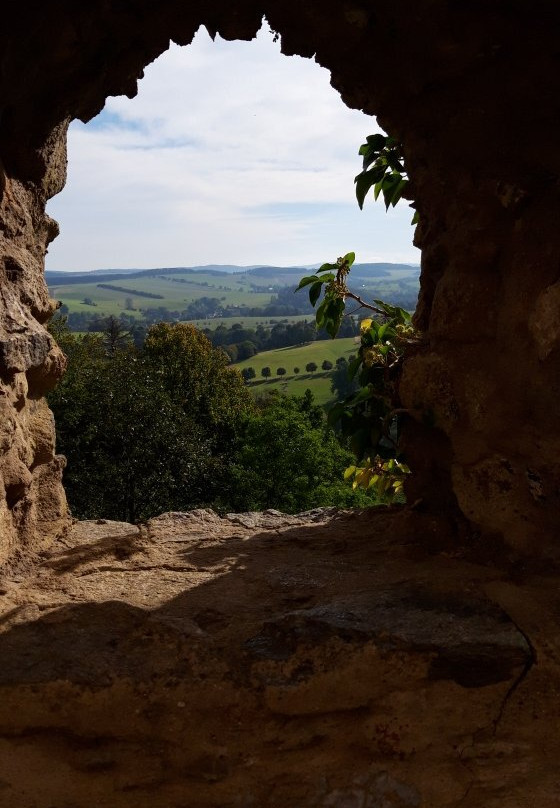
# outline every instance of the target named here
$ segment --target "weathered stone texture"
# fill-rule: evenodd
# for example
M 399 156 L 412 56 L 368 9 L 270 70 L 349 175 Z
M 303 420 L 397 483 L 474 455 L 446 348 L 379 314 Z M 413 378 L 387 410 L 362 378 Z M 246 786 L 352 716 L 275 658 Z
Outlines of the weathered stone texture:
M 0 563 L 29 549 L 36 549 L 50 540 L 68 524 L 68 514 L 61 482 L 62 460 L 55 457 L 53 418 L 42 397 L 59 379 L 65 367 L 64 357 L 43 326 L 57 306 L 49 297 L 42 277 L 44 256 L 48 243 L 58 230 L 43 210 L 47 195 L 35 184 L 27 184 L 4 174 L 0 203 L 0 447 Z M 49 172 L 58 174 L 58 190 L 63 185 L 66 167 L 64 160 L 58 159 L 55 166 L 49 161 Z M 63 148 L 65 141 L 58 139 L 58 149 Z M 49 191 L 54 187 L 51 177 Z
M 518 808 L 529 805 L 556 808 L 558 801 L 560 638 L 555 615 L 560 605 L 555 578 L 526 573 L 522 584 L 508 580 L 507 570 L 478 565 L 455 555 L 418 553 L 418 538 L 430 529 L 430 520 L 394 510 L 349 514 L 316 512 L 288 518 L 276 512 L 220 518 L 211 511 L 164 514 L 142 528 L 120 523 L 79 523 L 65 539 L 56 543 L 27 575 L 5 576 L 0 585 L 0 806 L 24 808 L 236 808 L 425 808 Z
M 560 646 L 557 578 L 532 575 L 519 559 L 508 571 L 494 565 L 507 545 L 517 553 L 555 555 L 560 491 L 560 443 L 557 402 L 560 391 L 560 271 L 558 227 L 560 159 L 557 133 L 560 99 L 557 34 L 560 10 L 552 0 L 481 2 L 341 0 L 218 0 L 187 3 L 176 0 L 50 0 L 40 3 L 4 3 L 0 36 L 0 563 L 43 551 L 42 563 L 26 577 L 12 573 L 0 584 L 0 805 L 36 808 L 252 807 L 355 808 L 513 808 L 558 805 Z M 134 95 L 143 68 L 174 41 L 187 46 L 200 24 L 229 38 L 253 38 L 264 13 L 282 36 L 283 52 L 313 57 L 332 71 L 332 82 L 347 104 L 379 116 L 381 125 L 403 141 L 420 218 L 415 240 L 422 249 L 422 289 L 416 318 L 426 342 L 407 362 L 400 392 L 412 415 L 406 434 L 414 475 L 409 492 L 411 511 L 332 520 L 244 516 L 220 520 L 209 512 L 153 519 L 145 532 L 129 525 L 84 525 L 62 540 L 69 518 L 60 479 L 64 460 L 55 456 L 53 419 L 42 397 L 64 370 L 64 359 L 43 327 L 53 310 L 42 275 L 45 250 L 59 228 L 44 212 L 46 201 L 65 185 L 65 131 L 71 118 L 90 119 L 112 94 Z M 454 534 L 479 539 L 469 563 L 448 540 Z M 425 547 L 446 551 L 437 557 L 424 556 Z M 487 566 L 471 563 L 485 551 Z
M 461 522 L 460 512 L 483 534 L 499 535 L 521 552 L 551 552 L 559 504 L 557 400 L 560 374 L 558 306 L 559 261 L 557 228 L 559 159 L 556 134 L 560 100 L 557 54 L 558 6 L 553 2 L 473 3 L 433 3 L 315 0 L 296 7 L 286 0 L 197 3 L 97 0 L 82 4 L 54 0 L 41 4 L 8 4 L 1 31 L 0 225 L 1 285 L 0 357 L 6 412 L 1 441 L 14 447 L 0 466 L 10 478 L 9 505 L 1 504 L 6 558 L 10 547 L 32 539 L 34 528 L 30 474 L 54 487 L 60 465 L 43 456 L 41 473 L 36 475 L 26 424 L 26 402 L 42 395 L 63 370 L 63 360 L 42 327 L 53 308 L 41 276 L 44 251 L 58 228 L 44 213 L 45 200 L 63 187 L 65 174 L 65 130 L 70 118 L 89 119 L 101 109 L 108 94 L 134 94 L 144 66 L 167 48 L 170 38 L 187 45 L 200 24 L 228 38 L 252 38 L 264 13 L 282 36 L 283 52 L 313 57 L 332 71 L 332 82 L 347 104 L 378 115 L 382 125 L 404 143 L 421 222 L 415 239 L 422 248 L 422 291 L 416 320 L 426 333 L 426 348 L 407 363 L 401 392 L 419 425 L 409 427 L 411 461 L 418 472 L 410 493 L 431 508 L 437 499 L 435 478 L 442 505 Z M 48 525 L 64 522 L 63 493 Z

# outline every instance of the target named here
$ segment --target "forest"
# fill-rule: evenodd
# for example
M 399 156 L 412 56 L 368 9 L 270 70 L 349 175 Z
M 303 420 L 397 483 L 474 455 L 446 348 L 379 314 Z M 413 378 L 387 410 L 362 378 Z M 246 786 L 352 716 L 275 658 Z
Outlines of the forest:
M 228 366 L 228 356 L 193 325 L 161 323 L 150 327 L 141 347 L 135 345 L 129 333 L 118 322 L 104 332 L 76 335 L 60 317 L 51 323 L 51 330 L 68 358 L 68 369 L 61 383 L 48 396 L 55 417 L 58 451 L 66 456 L 65 487 L 73 514 L 79 518 L 104 518 L 137 522 L 166 511 L 210 507 L 222 513 L 275 508 L 292 514 L 321 506 L 360 507 L 378 503 L 377 494 L 353 488 L 342 478 L 353 457 L 343 440 L 328 426 L 324 409 L 316 404 L 310 391 L 299 397 L 272 394 L 255 398 L 248 391 L 238 370 Z

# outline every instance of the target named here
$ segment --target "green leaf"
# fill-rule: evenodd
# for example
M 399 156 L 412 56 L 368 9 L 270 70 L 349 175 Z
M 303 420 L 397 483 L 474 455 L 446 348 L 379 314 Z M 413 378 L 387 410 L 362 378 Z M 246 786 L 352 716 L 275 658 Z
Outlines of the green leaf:
M 368 368 L 363 365 L 358 376 L 358 382 L 362 387 L 369 383 L 370 379 L 370 374 L 373 368 Z
M 344 300 L 338 296 L 326 298 L 329 302 L 326 312 L 324 326 L 331 338 L 335 338 L 339 330 L 345 306 Z
M 374 302 L 378 308 L 382 310 L 388 317 L 396 317 L 398 309 L 394 306 L 383 301 L 379 299 L 374 299 L 373 303 Z
M 319 280 L 311 285 L 309 291 L 309 299 L 312 306 L 316 306 L 315 305 L 321 293 L 322 287 L 322 281 Z
M 297 291 L 312 283 L 321 282 L 321 279 L 314 275 L 310 276 L 303 277 L 300 281 L 298 286 L 295 291 Z
M 325 263 L 316 271 L 319 272 L 324 272 L 330 270 L 335 270 L 337 269 L 337 265 L 332 263 Z
M 387 210 L 391 202 L 392 198 L 396 187 L 400 181 L 400 175 L 395 173 L 388 173 L 383 180 L 382 189 L 385 205 Z
M 408 184 L 408 180 L 402 177 L 400 173 L 394 172 L 385 177 L 382 188 L 386 207 L 387 210 L 390 205 L 395 206 L 401 197 L 403 192 Z
M 369 172 L 361 173 L 356 176 L 354 181 L 356 185 L 355 190 L 356 196 L 360 209 L 363 209 L 363 205 L 367 194 L 376 180 Z
M 398 316 L 403 324 L 410 324 L 412 319 L 412 317 L 410 313 L 400 307 L 397 307 Z
M 368 168 L 374 161 L 378 159 L 380 155 L 386 147 L 387 140 L 386 136 L 380 134 L 377 134 L 366 137 L 367 142 L 359 147 L 359 155 L 364 157 L 363 166 L 364 170 Z
M 367 145 L 379 151 L 381 150 L 393 140 L 390 136 L 384 135 L 380 133 L 375 134 L 366 137 Z
M 356 395 L 355 395 L 353 403 L 356 404 L 362 402 L 371 398 L 373 394 L 372 389 L 368 386 L 360 389 Z
M 355 260 L 355 253 L 353 252 L 349 252 L 344 256 L 343 260 L 347 265 L 351 267 Z
M 406 178 L 402 178 L 394 190 L 391 202 L 393 208 L 401 198 L 405 190 L 408 185 L 408 181 Z
M 395 153 L 387 152 L 387 162 L 390 168 L 395 172 L 400 174 L 404 171 L 404 167 L 402 163 Z
M 325 297 L 317 310 L 316 315 L 316 324 L 317 328 L 322 328 L 325 322 L 328 305 L 328 299 L 329 298 Z
M 377 200 L 382 189 L 384 185 L 384 178 L 381 178 L 376 184 L 374 188 L 374 199 Z
M 356 471 L 356 467 L 355 465 L 351 465 L 345 470 L 344 475 L 344 479 L 347 480 L 351 478 L 355 473 Z

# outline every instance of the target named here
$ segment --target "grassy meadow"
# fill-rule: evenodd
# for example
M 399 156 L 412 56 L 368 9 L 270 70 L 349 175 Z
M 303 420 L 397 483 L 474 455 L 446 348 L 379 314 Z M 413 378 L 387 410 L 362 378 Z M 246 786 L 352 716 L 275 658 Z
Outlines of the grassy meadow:
M 278 316 L 264 317 L 260 316 L 256 317 L 244 316 L 222 317 L 210 318 L 194 320 L 190 320 L 189 323 L 202 330 L 207 329 L 213 330 L 222 325 L 229 329 L 233 324 L 238 324 L 245 328 L 255 328 L 260 325 L 266 328 L 272 328 L 275 324 L 282 323 L 309 322 L 314 324 L 315 320 L 313 314 L 300 314 L 302 315 Z
M 51 295 L 68 306 L 70 312 L 92 312 L 102 315 L 116 315 L 125 310 L 129 297 L 136 312 L 132 311 L 127 312 L 133 315 L 141 316 L 141 309 L 161 307 L 172 310 L 180 310 L 189 303 L 204 297 L 216 298 L 225 305 L 238 306 L 264 306 L 271 301 L 272 292 L 255 292 L 252 288 L 252 283 L 246 275 L 217 275 L 201 272 L 194 275 L 190 273 L 154 277 L 148 276 L 131 278 L 125 275 L 116 280 L 104 281 L 101 276 L 96 282 L 71 283 L 67 284 L 57 283 L 51 285 L 50 290 Z M 135 294 L 136 291 L 163 296 L 156 298 L 150 298 Z M 101 288 L 103 283 L 119 287 L 126 291 Z M 96 305 L 94 306 L 83 302 L 87 297 Z
M 294 286 L 302 276 L 312 271 L 301 268 L 264 267 L 249 271 L 227 272 L 185 269 L 149 270 L 137 273 L 105 277 L 99 273 L 86 278 L 70 277 L 67 283 L 59 274 L 49 280 L 50 295 L 65 304 L 71 313 L 83 312 L 105 316 L 112 315 L 117 316 L 124 311 L 138 318 L 142 317 L 142 309 L 157 308 L 179 311 L 202 297 L 215 298 L 225 306 L 267 306 L 279 287 Z M 366 298 L 381 298 L 390 302 L 393 297 L 404 294 L 414 301 L 418 286 L 418 268 L 395 264 L 355 265 L 352 272 L 352 286 Z M 219 318 L 194 321 L 201 328 L 217 326 Z M 119 287 L 124 291 L 101 288 L 104 283 Z M 153 298 L 137 295 L 135 291 L 162 296 Z M 83 303 L 87 297 L 94 305 Z M 133 310 L 127 309 L 127 302 L 132 304 Z M 223 318 L 225 325 L 230 318 Z M 232 322 L 241 322 L 237 317 Z M 310 317 L 302 314 L 301 319 Z
M 347 360 L 350 355 L 356 353 L 358 346 L 354 338 L 315 341 L 301 346 L 283 348 L 260 353 L 251 358 L 233 365 L 240 370 L 247 367 L 254 367 L 257 376 L 247 384 L 253 394 L 258 395 L 275 390 L 292 395 L 303 395 L 306 389 L 311 389 L 318 404 L 326 404 L 332 400 L 330 371 L 321 371 L 321 365 L 324 360 L 329 360 L 334 364 L 339 357 L 344 356 Z M 304 367 L 311 362 L 315 362 L 319 369 L 313 373 L 308 373 Z M 262 367 L 270 367 L 272 374 L 268 380 L 261 376 Z M 286 368 L 286 375 L 281 377 L 275 374 L 279 367 Z M 300 369 L 299 375 L 294 373 L 295 366 Z

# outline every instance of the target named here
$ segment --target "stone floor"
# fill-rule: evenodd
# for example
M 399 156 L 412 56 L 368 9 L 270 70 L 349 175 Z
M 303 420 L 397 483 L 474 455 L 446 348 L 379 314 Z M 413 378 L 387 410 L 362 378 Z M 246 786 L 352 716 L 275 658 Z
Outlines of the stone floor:
M 41 556 L 34 565 L 4 574 L 0 586 L 0 808 L 335 808 L 556 808 L 560 803 L 560 593 L 556 574 L 495 565 L 482 555 L 431 542 L 431 519 L 405 510 L 351 512 L 321 510 L 293 517 L 271 512 L 220 517 L 210 511 L 164 514 L 141 527 L 106 521 L 76 523 L 70 535 Z

